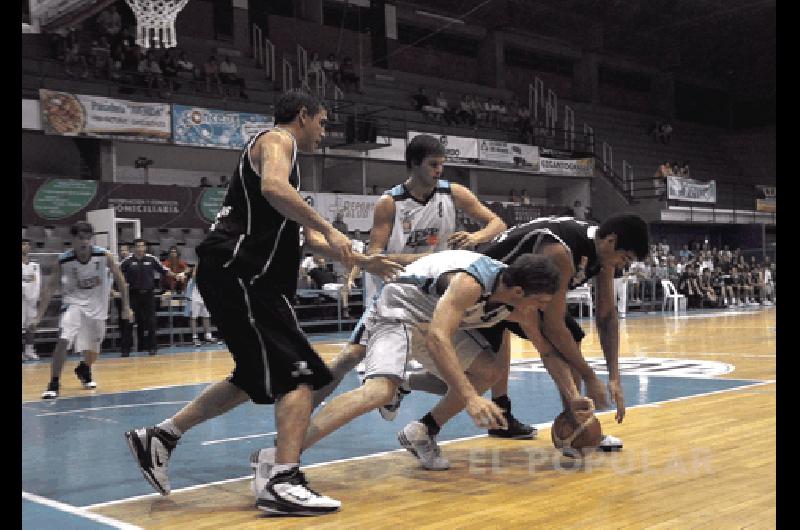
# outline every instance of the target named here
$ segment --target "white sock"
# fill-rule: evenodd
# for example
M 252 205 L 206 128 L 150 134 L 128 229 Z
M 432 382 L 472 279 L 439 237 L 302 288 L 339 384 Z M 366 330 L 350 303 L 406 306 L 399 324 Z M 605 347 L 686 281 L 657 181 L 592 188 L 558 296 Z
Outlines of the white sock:
M 34 345 L 32 344 L 26 344 L 25 349 L 26 353 L 30 354 L 34 353 Z
M 211 341 L 213 338 L 210 332 L 205 335 L 205 337 L 207 341 Z
M 269 478 L 271 479 L 279 473 L 291 470 L 291 469 L 299 467 L 299 463 L 292 463 L 288 464 L 276 464 L 272 466 Z
M 175 424 L 171 418 L 164 421 L 157 425 L 160 429 L 164 430 L 174 436 L 179 438 L 183 433 Z

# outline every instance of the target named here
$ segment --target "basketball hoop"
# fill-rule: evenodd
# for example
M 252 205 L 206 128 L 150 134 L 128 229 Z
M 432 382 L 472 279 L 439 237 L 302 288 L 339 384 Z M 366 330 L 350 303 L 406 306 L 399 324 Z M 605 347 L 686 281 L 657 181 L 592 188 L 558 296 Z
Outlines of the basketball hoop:
M 175 26 L 176 17 L 189 0 L 125 0 L 137 18 L 136 36 L 136 43 L 144 49 L 150 48 L 151 42 L 156 46 L 163 48 L 171 48 L 177 45 Z

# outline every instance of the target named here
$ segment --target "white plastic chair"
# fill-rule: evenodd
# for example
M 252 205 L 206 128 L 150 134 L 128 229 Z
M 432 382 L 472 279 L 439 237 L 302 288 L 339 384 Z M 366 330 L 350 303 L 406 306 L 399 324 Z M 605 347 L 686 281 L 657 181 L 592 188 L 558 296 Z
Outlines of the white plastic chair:
M 673 301 L 675 314 L 677 314 L 681 305 L 680 301 L 682 300 L 686 301 L 686 296 L 679 293 L 673 283 L 669 280 L 662 279 L 661 282 L 664 293 L 664 298 L 662 302 L 662 311 L 666 310 L 668 299 Z
M 593 319 L 593 303 L 590 286 L 587 283 L 575 289 L 568 291 L 566 299 L 567 303 L 579 303 L 579 315 L 581 319 L 583 316 L 583 304 L 587 304 L 589 311 L 589 317 Z

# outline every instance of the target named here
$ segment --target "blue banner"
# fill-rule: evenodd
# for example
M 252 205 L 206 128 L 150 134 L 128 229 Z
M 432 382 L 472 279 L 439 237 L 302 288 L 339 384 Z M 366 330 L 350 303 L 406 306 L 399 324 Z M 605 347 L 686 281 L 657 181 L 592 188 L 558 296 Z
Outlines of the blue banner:
M 178 105 L 172 105 L 173 143 L 181 145 L 211 147 L 227 149 L 240 149 L 244 146 L 248 139 L 259 131 L 273 126 L 274 120 L 272 116 L 250 113 L 216 110 Z

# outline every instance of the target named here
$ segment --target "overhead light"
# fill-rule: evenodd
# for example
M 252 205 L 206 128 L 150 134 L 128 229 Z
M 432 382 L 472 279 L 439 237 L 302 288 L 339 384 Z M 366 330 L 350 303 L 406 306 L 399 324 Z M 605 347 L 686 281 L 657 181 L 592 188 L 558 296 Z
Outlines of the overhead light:
M 462 20 L 449 17 L 437 14 L 419 10 L 415 10 L 415 14 L 428 17 L 433 18 L 450 23 L 465 24 Z

